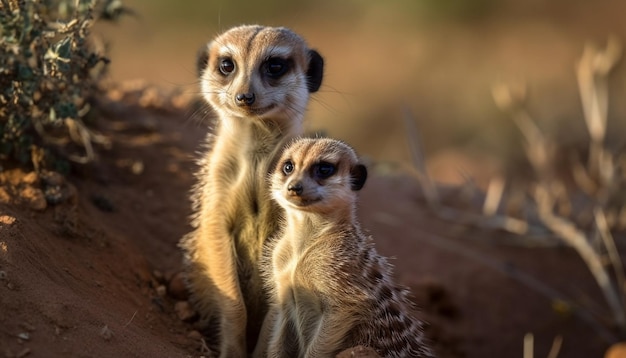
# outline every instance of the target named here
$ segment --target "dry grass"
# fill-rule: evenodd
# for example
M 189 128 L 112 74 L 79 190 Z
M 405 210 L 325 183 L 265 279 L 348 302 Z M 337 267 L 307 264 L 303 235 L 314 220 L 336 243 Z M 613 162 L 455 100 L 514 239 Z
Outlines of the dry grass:
M 534 179 L 521 189 L 507 191 L 505 180 L 499 177 L 492 179 L 485 194 L 480 193 L 484 199 L 481 213 L 459 209 L 442 204 L 437 189 L 426 171 L 415 121 L 407 118 L 414 168 L 425 193 L 428 203 L 435 213 L 444 219 L 490 229 L 504 230 L 518 235 L 525 241 L 529 240 L 534 244 L 551 237 L 575 249 L 593 275 L 603 294 L 610 312 L 603 314 L 566 302 L 568 306 L 576 309 L 581 317 L 595 327 L 599 335 L 609 340 L 616 339 L 611 329 L 617 327 L 622 338 L 626 331 L 626 298 L 624 267 L 612 235 L 613 231 L 626 229 L 626 153 L 611 153 L 605 143 L 608 113 L 608 78 L 621 57 L 621 44 L 616 38 L 610 38 L 604 50 L 588 44 L 577 66 L 577 77 L 585 121 L 590 138 L 586 162 L 572 155 L 571 173 L 556 172 L 555 146 L 536 124 L 526 107 L 526 88 L 522 83 L 493 86 L 493 96 L 496 104 L 509 114 L 523 136 L 525 153 L 534 173 Z M 526 281 L 527 286 L 551 296 L 557 294 L 534 281 Z M 476 187 L 468 183 L 470 190 L 477 191 Z

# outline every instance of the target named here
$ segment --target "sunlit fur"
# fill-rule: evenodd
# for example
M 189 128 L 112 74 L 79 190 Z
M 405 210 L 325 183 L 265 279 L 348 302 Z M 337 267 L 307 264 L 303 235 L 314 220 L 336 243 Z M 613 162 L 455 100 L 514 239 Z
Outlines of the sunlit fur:
M 270 297 L 270 307 L 258 342 L 267 342 L 265 346 L 258 345 L 254 357 L 333 357 L 342 350 L 359 345 L 371 347 L 384 357 L 432 357 L 431 353 L 425 342 L 421 322 L 414 317 L 408 290 L 393 283 L 390 263 L 377 253 L 370 238 L 362 234 L 355 212 L 357 192 L 365 181 L 366 173 L 360 165 L 353 150 L 342 142 L 330 139 L 298 139 L 285 149 L 271 178 L 272 197 L 286 210 L 285 221 L 278 237 L 266 251 L 262 267 Z M 312 168 L 321 161 L 334 164 L 336 168 L 335 174 L 326 179 L 317 179 Z M 298 196 L 288 189 L 296 183 L 302 183 L 302 190 Z M 290 174 L 285 174 L 283 164 L 287 162 L 293 163 L 294 169 Z
M 200 315 L 200 326 L 204 331 L 216 324 L 220 332 L 219 350 L 222 357 L 245 357 L 247 350 L 254 348 L 267 307 L 258 265 L 266 239 L 274 235 L 278 227 L 279 208 L 270 200 L 266 179 L 280 149 L 289 139 L 301 133 L 304 112 L 311 92 L 319 88 L 323 66 L 322 58 L 307 46 L 299 36 L 287 29 L 257 26 L 240 26 L 232 29 L 220 35 L 201 52 L 199 59 L 202 95 L 218 115 L 214 132 L 207 137 L 208 150 L 201 158 L 197 184 L 194 188 L 192 196 L 194 212 L 192 223 L 194 230 L 183 238 L 180 245 L 184 251 L 188 284 L 192 303 Z M 287 71 L 277 79 L 268 77 L 266 63 L 271 58 L 282 58 L 289 64 Z M 236 96 L 241 93 L 255 93 L 254 103 L 244 105 L 237 103 Z M 234 63 L 234 70 L 226 76 L 220 70 L 220 62 L 227 57 Z

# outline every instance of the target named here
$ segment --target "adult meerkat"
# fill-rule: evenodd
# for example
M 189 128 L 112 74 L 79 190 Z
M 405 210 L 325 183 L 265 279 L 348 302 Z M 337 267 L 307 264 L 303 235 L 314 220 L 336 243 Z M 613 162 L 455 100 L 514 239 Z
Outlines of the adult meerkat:
M 220 333 L 220 353 L 222 357 L 245 357 L 247 350 L 254 348 L 267 307 L 258 265 L 266 239 L 274 235 L 280 210 L 270 199 L 266 179 L 280 150 L 286 141 L 302 132 L 303 116 L 311 93 L 319 89 L 323 75 L 323 59 L 317 52 L 309 48 L 302 38 L 286 28 L 255 26 L 242 26 L 233 28 L 218 36 L 201 51 L 198 62 L 202 95 L 218 115 L 215 130 L 207 138 L 209 150 L 200 161 L 199 180 L 193 190 L 194 214 L 192 222 L 194 230 L 181 240 L 186 262 L 186 274 L 192 303 L 200 315 L 200 325 L 206 329 L 210 323 L 217 323 Z
M 432 357 L 431 351 L 426 345 L 421 322 L 411 314 L 412 304 L 408 297 L 408 290 L 393 283 L 390 263 L 376 251 L 370 238 L 363 235 L 355 213 L 357 191 L 361 189 L 367 179 L 367 170 L 358 160 L 354 151 L 345 143 L 331 139 L 299 139 L 290 144 L 284 151 L 270 180 L 273 199 L 285 209 L 285 222 L 278 237 L 269 246 L 263 262 L 263 268 L 270 294 L 270 306 L 255 353 L 255 357 L 333 357 L 344 349 L 359 345 L 370 347 L 383 357 Z

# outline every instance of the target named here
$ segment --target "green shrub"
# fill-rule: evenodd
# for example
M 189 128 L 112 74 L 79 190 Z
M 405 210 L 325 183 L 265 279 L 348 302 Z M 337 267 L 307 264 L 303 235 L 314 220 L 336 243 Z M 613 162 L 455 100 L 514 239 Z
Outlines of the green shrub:
M 98 83 L 105 71 L 108 60 L 95 49 L 89 38 L 89 31 L 95 18 L 115 18 L 121 8 L 119 1 L 75 0 L 0 0 L 0 168 L 11 166 L 33 167 L 36 171 L 46 168 L 66 171 L 70 161 L 87 162 L 93 159 L 92 140 L 84 121 L 91 107 L 90 103 L 98 91 Z

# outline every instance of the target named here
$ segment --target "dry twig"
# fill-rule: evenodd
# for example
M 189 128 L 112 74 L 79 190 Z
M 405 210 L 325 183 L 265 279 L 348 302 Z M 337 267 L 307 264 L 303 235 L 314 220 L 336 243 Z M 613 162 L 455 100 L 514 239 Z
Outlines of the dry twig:
M 510 113 L 515 124 L 523 135 L 526 155 L 536 175 L 536 181 L 527 189 L 534 200 L 533 210 L 540 222 L 536 225 L 497 212 L 503 197 L 505 182 L 497 178 L 490 183 L 481 214 L 468 212 L 444 206 L 439 202 L 436 187 L 426 171 L 424 156 L 419 145 L 416 124 L 408 111 L 405 117 L 408 130 L 414 167 L 424 187 L 425 194 L 432 209 L 440 217 L 446 220 L 475 225 L 486 229 L 501 229 L 527 237 L 531 231 L 542 233 L 551 232 L 577 251 L 593 275 L 602 292 L 611 311 L 612 322 L 626 333 L 626 280 L 623 265 L 611 233 L 611 225 L 619 225 L 622 220 L 626 221 L 626 207 L 620 197 L 626 197 L 626 157 L 614 155 L 605 148 L 605 141 L 608 113 L 608 76 L 621 57 L 621 44 L 614 38 L 610 38 L 604 51 L 587 45 L 577 68 L 579 87 L 586 125 L 590 135 L 589 158 L 586 167 L 576 160 L 572 170 L 579 194 L 586 194 L 583 207 L 572 202 L 572 194 L 554 171 L 554 158 L 555 148 L 538 127 L 524 106 L 526 98 L 526 88 L 522 83 L 513 86 L 499 85 L 493 87 L 493 97 L 500 108 Z M 591 216 L 614 271 L 614 278 L 609 274 L 603 255 L 590 239 L 592 235 L 581 229 L 586 224 L 575 220 L 587 212 L 593 212 Z M 555 340 L 550 357 L 557 356 L 561 340 Z M 602 337 L 610 336 L 605 329 L 592 324 Z M 597 322 L 585 313 L 584 317 L 590 322 Z M 540 286 L 533 282 L 531 288 Z
M 586 235 L 571 222 L 555 215 L 551 208 L 550 195 L 543 186 L 537 186 L 535 194 L 535 199 L 540 217 L 543 223 L 553 232 L 575 249 L 587 265 L 601 289 L 613 313 L 614 318 L 619 327 L 626 327 L 626 315 L 623 304 L 602 262 L 601 256 L 592 247 Z
M 547 358 L 557 358 L 559 354 L 562 345 L 563 339 L 562 335 L 557 335 L 554 339 L 550 350 L 548 354 Z
M 405 124 L 408 129 L 410 152 L 413 163 L 419 174 L 423 187 L 425 196 L 430 206 L 434 208 L 439 207 L 440 203 L 438 193 L 435 185 L 428 173 L 426 169 L 426 163 L 421 144 L 418 128 L 413 116 L 408 107 L 405 110 Z

